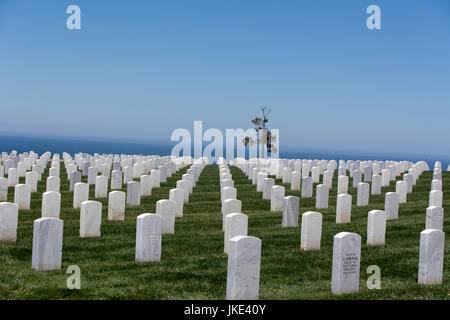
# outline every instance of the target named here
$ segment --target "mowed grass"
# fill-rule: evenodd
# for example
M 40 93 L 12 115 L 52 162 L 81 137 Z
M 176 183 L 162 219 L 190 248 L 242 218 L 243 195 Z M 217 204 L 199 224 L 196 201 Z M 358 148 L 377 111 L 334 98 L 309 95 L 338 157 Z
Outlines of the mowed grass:
M 136 217 L 142 213 L 154 213 L 156 201 L 168 198 L 170 189 L 174 187 L 187 168 L 180 170 L 158 188 L 154 188 L 151 196 L 142 198 L 141 207 L 126 207 L 126 221 L 107 221 L 107 199 L 94 199 L 94 186 L 90 187 L 90 199 L 101 201 L 104 206 L 100 238 L 79 238 L 79 210 L 72 208 L 73 194 L 69 190 L 64 165 L 60 164 L 62 200 L 61 217 L 64 221 L 62 269 L 55 271 L 35 271 L 31 269 L 33 221 L 41 216 L 41 195 L 44 191 L 48 167 L 39 183 L 38 192 L 32 194 L 32 210 L 19 212 L 18 241 L 14 243 L 0 243 L 0 299 L 225 299 L 226 290 L 227 257 L 223 252 L 223 237 L 218 166 L 210 165 L 205 168 L 188 203 L 184 207 L 184 216 L 176 219 L 175 234 L 162 236 L 162 261 L 155 263 L 138 263 L 134 261 L 135 247 Z M 417 284 L 420 232 L 425 228 L 425 210 L 428 204 L 432 173 L 424 172 L 414 188 L 413 194 L 408 194 L 408 203 L 400 205 L 399 220 L 387 222 L 386 246 L 369 247 L 365 244 L 367 231 L 367 215 L 370 210 L 384 208 L 384 192 L 395 191 L 395 182 L 382 189 L 383 195 L 370 197 L 370 205 L 366 207 L 356 207 L 356 189 L 351 188 L 351 178 L 349 190 L 353 197 L 351 224 L 335 224 L 335 210 L 337 187 L 337 175 L 333 180 L 328 209 L 314 210 L 315 198 L 301 198 L 300 214 L 309 211 L 320 211 L 323 215 L 323 223 L 321 251 L 300 251 L 300 215 L 298 228 L 281 228 L 281 212 L 270 212 L 270 201 L 262 199 L 262 195 L 239 168 L 230 167 L 244 212 L 249 218 L 248 234 L 262 239 L 262 248 L 260 286 L 260 299 L 450 299 L 450 258 L 448 234 L 449 228 L 450 173 L 443 172 L 444 208 L 445 212 L 444 229 L 447 235 L 445 249 L 443 285 L 425 286 Z M 359 293 L 339 296 L 331 294 L 331 272 L 333 236 L 341 231 L 356 232 L 362 236 L 360 288 Z M 365 284 L 369 275 L 365 272 L 369 265 L 378 265 L 381 270 L 381 290 L 369 290 Z M 65 272 L 70 265 L 78 265 L 81 270 L 81 290 L 67 290 L 66 282 L 69 275 Z M 286 195 L 300 196 L 300 191 L 289 191 L 290 185 L 286 184 Z M 13 201 L 15 189 L 9 188 L 8 200 Z

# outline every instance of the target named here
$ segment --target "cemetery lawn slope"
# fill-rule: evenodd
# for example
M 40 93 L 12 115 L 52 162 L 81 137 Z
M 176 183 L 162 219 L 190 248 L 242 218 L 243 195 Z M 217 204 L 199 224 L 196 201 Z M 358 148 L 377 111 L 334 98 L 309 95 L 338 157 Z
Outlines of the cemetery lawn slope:
M 35 271 L 31 269 L 33 221 L 41 216 L 41 200 L 48 174 L 48 167 L 44 172 L 36 193 L 32 193 L 31 210 L 19 212 L 19 223 L 16 243 L 0 243 L 0 299 L 225 299 L 226 291 L 227 256 L 223 252 L 223 238 L 218 166 L 210 165 L 204 169 L 189 202 L 184 207 L 184 216 L 176 219 L 175 234 L 162 236 L 162 262 L 142 263 L 135 262 L 136 217 L 143 213 L 154 213 L 157 200 L 169 198 L 169 192 L 187 169 L 180 170 L 158 188 L 154 188 L 151 196 L 143 197 L 140 206 L 126 208 L 125 221 L 107 221 L 107 198 L 94 199 L 94 185 L 90 186 L 90 199 L 103 202 L 102 215 L 101 238 L 79 238 L 79 210 L 72 208 L 73 193 L 68 191 L 69 187 L 63 162 L 61 165 L 61 218 L 64 222 L 62 269 L 57 271 Z M 370 210 L 384 209 L 384 193 L 395 190 L 395 182 L 382 189 L 382 195 L 370 196 L 370 206 L 356 208 L 356 190 L 349 185 L 349 192 L 353 197 L 351 224 L 335 224 L 335 210 L 337 187 L 337 174 L 333 179 L 333 187 L 330 191 L 329 209 L 314 210 L 315 198 L 300 198 L 300 215 L 307 211 L 320 211 L 323 215 L 323 227 L 320 251 L 300 251 L 300 216 L 298 228 L 281 228 L 281 212 L 270 212 L 270 201 L 262 199 L 262 195 L 240 169 L 230 166 L 238 197 L 242 202 L 242 212 L 248 215 L 248 234 L 262 239 L 260 299 L 450 299 L 450 248 L 449 244 L 450 218 L 450 172 L 443 172 L 444 231 L 447 235 L 445 250 L 443 285 L 424 286 L 417 284 L 420 233 L 425 227 L 425 212 L 428 202 L 432 172 L 423 172 L 406 204 L 400 204 L 399 219 L 387 222 L 385 246 L 366 246 L 367 215 Z M 360 283 L 359 293 L 337 296 L 331 293 L 331 281 L 333 236 L 341 231 L 355 232 L 362 236 Z M 67 268 L 72 265 L 80 266 L 81 273 L 81 290 L 67 290 Z M 381 290 L 368 290 L 366 281 L 370 275 L 365 272 L 371 264 L 381 268 Z M 300 191 L 292 191 L 289 184 L 285 184 L 286 194 L 300 196 Z M 9 187 L 8 201 L 14 201 L 14 189 Z

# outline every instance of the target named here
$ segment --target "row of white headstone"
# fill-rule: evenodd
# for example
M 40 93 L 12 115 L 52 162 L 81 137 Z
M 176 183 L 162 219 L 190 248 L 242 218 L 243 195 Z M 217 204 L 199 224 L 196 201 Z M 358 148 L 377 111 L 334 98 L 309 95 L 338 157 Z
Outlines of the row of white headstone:
M 277 179 L 283 179 L 283 171 L 285 167 L 289 167 L 293 173 L 293 171 L 303 171 L 302 176 L 307 176 L 312 171 L 312 167 L 319 167 L 319 169 L 320 174 L 331 168 L 337 169 L 338 163 L 336 160 L 300 159 L 269 159 L 253 158 L 248 160 L 241 158 L 236 158 L 229 164 L 239 166 L 254 165 L 271 175 L 275 175 Z M 422 166 L 428 171 L 430 170 L 428 165 L 425 161 L 420 161 L 415 164 L 409 161 L 387 161 L 369 160 L 365 161 L 357 160 L 347 160 L 349 161 L 339 160 L 339 167 L 344 167 L 348 171 L 353 171 L 357 169 L 362 173 L 366 172 L 367 179 L 370 179 L 371 175 L 376 174 L 380 174 L 383 169 L 392 169 L 389 167 L 395 167 L 400 164 L 402 166 L 407 166 L 408 169 L 413 169 L 416 165 Z M 371 173 L 365 169 L 365 168 L 369 166 L 375 171 Z M 290 182 L 288 178 L 285 183 Z M 242 168 L 242 170 L 247 171 Z
M 234 187 L 234 183 L 229 182 L 232 178 L 228 167 L 222 163 L 219 167 L 221 187 L 222 213 L 225 219 L 224 228 L 225 234 L 224 247 L 228 249 L 227 299 L 258 299 L 259 289 L 259 277 L 261 250 L 261 240 L 254 237 L 247 237 L 248 217 L 242 214 L 240 200 L 236 199 L 237 191 Z M 358 291 L 359 286 L 359 270 L 361 239 L 358 234 L 342 232 L 334 236 L 333 256 L 332 293 L 346 293 Z M 161 249 L 161 233 L 163 233 L 163 218 L 158 213 L 158 205 L 156 214 L 143 214 L 139 216 L 137 223 L 136 246 L 136 261 L 159 261 Z M 438 283 L 439 273 L 439 261 L 436 262 L 436 251 L 439 255 L 439 244 L 442 243 L 441 264 L 443 260 L 443 232 L 435 229 L 427 229 L 421 233 L 419 272 L 419 283 Z M 55 218 L 42 218 L 35 221 L 35 228 L 33 240 L 33 268 L 40 270 L 43 250 L 42 246 L 51 241 L 57 249 L 60 242 L 62 247 L 62 220 Z M 306 250 L 320 249 L 320 243 L 322 215 L 317 212 L 308 212 L 302 215 L 302 232 L 301 247 Z M 298 197 L 283 197 L 283 220 L 288 227 L 290 220 L 298 220 L 297 201 Z M 373 224 L 371 229 L 378 231 L 376 220 L 381 210 L 369 213 L 368 236 L 375 240 L 379 238 L 380 232 L 369 232 L 369 225 Z M 91 210 L 98 211 L 94 201 L 86 201 L 81 204 L 86 212 Z M 179 187 L 184 191 L 193 185 L 189 176 L 183 176 L 183 180 L 177 182 L 188 181 L 192 184 L 185 183 L 186 188 Z M 49 230 L 60 230 L 61 232 L 48 236 Z M 193 165 L 187 175 L 195 175 L 195 170 Z M 164 205 L 160 205 L 160 212 L 164 211 Z M 58 259 L 54 259 L 46 264 L 50 265 Z M 42 230 L 42 236 L 35 237 L 36 233 L 40 234 Z M 61 257 L 61 252 L 59 258 L 59 270 Z M 442 280 L 442 264 L 440 277 Z M 243 220 L 240 215 L 247 217 Z M 223 214 L 230 210 L 230 214 Z M 53 252 L 58 250 L 49 250 Z
M 291 197 L 284 197 L 285 193 L 285 186 L 274 186 L 275 180 L 271 178 L 267 178 L 267 173 L 260 171 L 252 165 L 242 166 L 242 162 L 240 168 L 247 168 L 247 174 L 257 186 L 257 191 L 263 191 L 263 199 L 271 199 L 271 211 L 287 211 L 283 208 L 290 208 L 295 211 L 299 199 Z M 388 219 L 397 219 L 398 215 L 398 203 L 406 203 L 407 193 L 411 193 L 416 181 L 426 167 L 420 162 L 409 169 L 411 173 L 403 175 L 403 181 L 397 181 L 396 186 L 396 192 L 388 192 L 385 196 L 385 211 Z M 346 174 L 345 164 L 341 161 L 339 170 L 341 174 L 338 178 L 338 193 L 336 209 L 336 223 L 350 223 L 352 200 L 352 196 L 348 194 L 348 184 L 349 178 Z M 329 191 L 334 173 L 334 166 L 331 160 L 328 168 L 324 173 L 324 182 L 329 181 L 327 184 L 319 184 L 316 188 L 316 209 L 324 209 L 328 208 Z M 356 185 L 357 189 L 357 206 L 367 206 L 369 203 L 369 193 L 370 185 L 365 182 L 360 182 Z M 307 197 L 312 196 L 313 184 L 311 177 L 305 175 L 302 179 L 303 183 L 302 188 L 302 197 Z M 372 175 L 372 194 L 381 194 L 381 185 L 378 183 L 382 178 L 378 175 Z M 402 162 L 396 166 L 390 166 L 392 169 L 382 169 L 391 176 L 390 171 L 400 168 L 399 173 L 405 172 L 406 162 Z M 432 189 L 438 186 L 438 181 L 433 181 Z M 294 163 L 299 166 L 299 162 L 303 160 L 296 160 Z M 299 185 L 298 180 L 295 184 L 293 180 L 291 185 Z M 366 165 L 365 170 L 372 168 Z M 288 166 L 282 169 L 290 169 Z M 396 174 L 392 178 L 396 178 Z
M 419 261 L 419 284 L 438 284 L 442 282 L 444 242 L 443 224 L 442 191 L 437 189 L 442 189 L 442 175 L 439 169 L 439 163 L 436 163 L 430 195 L 430 200 L 426 216 L 425 230 L 421 233 Z M 356 234 L 343 232 L 334 237 L 332 293 L 348 293 L 358 291 L 359 285 L 359 268 L 361 237 Z M 418 163 L 408 170 L 408 176 L 402 181 L 396 182 L 396 192 L 386 193 L 385 210 L 373 210 L 368 213 L 367 236 L 367 245 L 385 245 L 386 220 L 398 218 L 398 204 L 401 198 L 406 203 L 406 194 L 411 191 L 421 173 L 428 168 L 422 163 Z M 257 185 L 257 191 L 263 191 L 264 199 L 264 186 L 267 186 L 266 193 L 270 193 L 271 205 L 271 211 L 283 211 L 282 220 L 282 227 L 297 227 L 300 198 L 294 196 L 284 197 L 284 186 L 273 186 L 274 179 L 267 177 L 267 173 L 260 171 L 251 164 L 247 166 L 240 161 L 236 161 L 239 168 L 247 169 L 247 174 L 253 183 Z M 322 227 L 322 213 L 309 211 L 302 214 L 301 237 L 300 247 L 305 250 L 319 250 L 320 246 Z M 348 177 L 340 174 L 338 186 L 341 192 L 338 196 L 336 218 L 336 223 L 349 223 L 351 212 L 351 196 L 346 193 L 348 189 Z M 324 193 L 317 191 L 316 208 L 327 207 L 328 197 L 328 185 L 318 185 L 325 189 Z M 383 171 L 391 178 L 392 171 L 401 173 L 405 171 L 404 161 L 402 169 L 397 171 L 395 166 L 385 170 L 390 170 L 391 172 Z M 358 185 L 358 206 L 369 204 L 360 200 L 361 181 Z M 346 246 L 354 247 L 356 242 L 359 249 L 349 254 Z M 327 169 L 333 171 L 333 165 Z M 347 241 L 354 245 L 346 245 Z M 368 188 L 365 196 L 368 198 Z M 258 188 L 260 182 L 263 186 Z M 290 169 L 284 171 L 290 173 Z M 340 173 L 346 173 L 343 169 Z M 295 164 L 299 165 L 296 159 Z
M 203 169 L 207 163 L 204 158 L 193 164 L 177 185 L 181 182 L 180 188 L 170 189 L 170 200 L 159 200 L 156 204 L 156 214 L 145 213 L 139 216 L 137 220 L 136 247 L 135 261 L 160 261 L 161 253 L 161 234 L 169 234 L 174 233 L 175 216 L 182 216 L 184 202 L 188 202 L 188 196 Z M 63 229 L 63 222 L 55 211 L 55 216 L 44 216 L 34 221 L 32 260 L 32 268 L 38 270 L 52 270 L 61 268 Z M 102 204 L 97 201 L 85 200 L 80 203 L 80 237 L 99 237 L 101 224 Z M 3 201 L 0 205 L 0 241 L 16 241 L 18 214 L 19 205 Z M 110 195 L 108 213 L 108 220 L 124 220 L 125 194 L 120 191 L 112 191 Z M 185 162 L 181 161 L 179 167 L 183 167 Z M 55 202 L 46 205 L 56 206 Z M 42 201 L 44 207 L 46 201 Z M 52 198 L 49 198 L 50 203 Z
M 3 153 L 2 162 L 5 162 L 8 174 L 8 179 L 3 178 L 3 166 L 0 166 L 0 201 L 6 201 L 7 197 L 8 187 L 14 187 L 18 185 L 16 192 L 21 209 L 28 209 L 29 205 L 29 192 L 37 192 L 37 184 L 41 179 L 42 174 L 47 165 L 50 155 L 47 151 L 39 160 L 34 152 L 29 153 L 34 156 L 26 157 L 28 153 L 19 154 L 19 157 L 15 151 L 10 156 Z M 81 177 L 87 166 L 88 176 L 88 184 L 95 184 L 95 197 L 98 198 L 106 197 L 108 179 L 111 175 L 109 168 L 107 163 L 113 160 L 113 155 L 101 156 L 97 154 L 94 156 L 87 155 L 99 165 L 99 161 L 107 162 L 103 165 L 102 176 L 97 176 L 98 171 L 96 167 L 88 167 L 90 162 L 86 161 L 77 154 L 74 161 L 68 153 L 64 153 L 64 161 L 66 165 L 66 171 L 70 182 L 69 187 L 72 192 L 75 184 L 81 181 Z M 144 163 L 152 163 L 160 169 L 152 169 L 151 179 L 144 176 L 146 183 L 142 183 L 143 195 L 151 194 L 151 187 L 159 187 L 160 182 L 165 182 L 167 177 L 179 169 L 179 165 L 175 164 L 172 156 L 159 158 L 155 156 L 147 156 L 153 158 Z M 52 161 L 47 180 L 47 191 L 60 192 L 60 162 L 59 155 L 55 154 Z M 136 160 L 136 166 L 142 165 L 142 160 L 148 157 L 136 156 L 128 156 L 122 155 L 122 162 L 114 162 L 114 165 L 122 163 L 128 171 L 134 168 L 125 165 Z M 122 189 L 122 173 L 119 165 L 119 169 L 112 173 L 111 189 Z M 177 158 L 178 163 L 189 163 L 189 158 L 192 163 L 192 158 L 189 157 Z M 28 187 L 18 183 L 21 175 L 25 176 L 25 183 Z M 127 182 L 132 181 L 126 176 L 123 181 Z M 21 167 L 26 171 L 22 174 L 19 174 Z M 31 166 L 33 171 L 26 172 L 27 168 Z M 120 159 L 120 155 L 114 155 L 114 159 Z M 81 172 L 77 171 L 79 166 Z M 146 169 L 142 173 L 147 173 Z M 20 161 L 23 157 L 24 161 Z
M 3 152 L 0 163 L 0 201 L 7 201 L 9 187 L 15 187 L 14 199 L 15 198 L 14 202 L 19 205 L 20 209 L 28 210 L 30 206 L 31 196 L 31 192 L 37 192 L 37 186 L 50 158 L 50 152 L 46 152 L 40 157 L 32 151 L 17 155 L 17 151 L 14 151 L 10 154 Z M 20 184 L 18 179 L 22 177 L 25 177 L 25 184 Z M 6 172 L 7 178 L 3 177 Z
M 161 261 L 161 234 L 169 234 L 174 233 L 175 216 L 181 217 L 183 213 L 183 204 L 189 201 L 189 196 L 207 162 L 207 158 L 200 161 L 191 166 L 177 183 L 177 188 L 170 190 L 169 200 L 159 200 L 156 204 L 156 214 L 146 213 L 139 215 L 137 219 L 136 246 L 135 260 L 143 262 L 148 261 Z M 63 222 L 59 217 L 59 211 L 55 217 L 45 217 L 35 220 L 33 242 L 32 267 L 37 270 L 52 270 L 61 268 Z M 100 230 L 102 206 L 100 202 L 87 200 L 88 194 L 88 184 L 77 182 L 74 186 L 74 208 L 80 207 L 80 237 L 100 237 Z M 125 194 L 121 191 L 112 191 L 109 195 L 108 218 L 112 220 L 124 220 Z M 233 252 L 237 254 L 251 245 L 253 238 L 247 237 L 239 242 L 237 238 L 232 241 Z M 135 193 L 131 198 L 137 202 L 126 201 L 131 205 L 137 203 L 140 188 L 134 186 L 135 182 L 131 180 L 128 184 L 127 193 Z M 227 293 L 228 298 L 238 298 L 243 286 L 239 286 L 241 290 L 234 287 L 241 282 L 231 283 L 227 280 L 228 288 L 235 288 Z M 17 205 L 5 203 L 0 208 L 6 210 L 13 211 L 17 222 Z M 60 194 L 51 190 L 50 193 L 46 192 L 49 202 L 53 199 L 50 195 Z M 230 262 L 229 269 L 233 270 L 240 267 Z M 238 296 L 229 296 L 230 292 L 236 292 Z M 44 200 L 43 205 L 48 202 Z M 236 198 L 236 191 L 233 196 Z
M 73 202 L 73 208 L 81 208 L 80 225 L 80 236 L 96 236 L 100 234 L 101 211 L 101 203 L 96 201 L 88 201 L 89 191 L 89 184 L 79 182 L 75 184 Z M 59 170 L 60 166 L 59 154 L 54 154 L 49 172 L 49 176 L 47 179 L 47 191 L 42 194 L 42 198 L 41 217 L 48 217 L 59 218 L 61 202 Z M 33 179 L 30 186 L 30 180 L 26 178 L 25 184 L 15 184 L 14 202 L 18 210 L 29 210 L 30 206 L 31 192 L 37 192 L 37 179 Z M 10 214 L 4 216 L 0 216 L 2 220 L 0 236 L 0 242 L 4 238 L 8 241 L 16 241 L 17 219 L 15 212 L 17 211 L 12 204 L 6 204 L 1 207 Z M 113 191 L 109 193 L 108 214 L 108 220 L 123 220 L 125 217 L 125 193 L 121 191 Z M 128 191 L 127 204 L 134 205 L 140 203 L 139 189 L 135 186 L 140 182 L 130 182 L 128 185 Z M 177 161 L 178 165 L 171 161 L 169 162 L 174 166 L 168 166 L 168 176 L 172 175 L 172 169 L 178 170 L 192 162 L 192 159 L 185 158 L 181 159 L 176 159 L 164 157 L 165 162 L 170 159 Z M 32 160 L 39 162 L 39 179 L 46 167 L 50 153 L 48 152 L 41 157 L 40 161 Z M 8 185 L 6 188 L 2 188 L 2 196 L 1 201 L 7 201 Z M 99 197 L 98 184 L 96 183 L 96 193 L 95 198 L 101 197 L 107 193 L 107 184 L 105 189 Z M 70 154 L 64 153 L 65 161 L 70 161 Z M 107 176 L 97 176 L 96 182 L 103 178 L 107 179 Z M 0 185 L 4 186 L 5 178 L 1 177 Z M 26 172 L 27 178 L 31 174 L 38 174 L 34 172 Z M 145 179 L 147 176 L 142 176 L 141 181 Z M 14 170 L 14 168 L 9 168 L 9 171 Z M 88 229 L 93 231 L 88 233 Z M 22 154 L 16 158 L 22 157 Z M 170 192 L 176 194 L 176 192 Z
M 255 237 L 248 236 L 248 216 L 242 213 L 242 201 L 237 199 L 237 190 L 234 186 L 234 182 L 228 166 L 224 158 L 220 158 L 218 162 L 219 170 L 220 184 L 222 223 L 222 231 L 224 231 L 224 251 L 228 256 L 226 298 L 229 300 L 255 300 L 259 298 L 259 284 L 260 272 L 261 250 L 261 240 Z
M 177 158 L 170 156 L 160 157 L 156 156 L 104 155 L 98 155 L 76 154 L 73 160 L 66 152 L 64 158 L 67 176 L 70 182 L 69 189 L 72 191 L 76 183 L 80 182 L 83 176 L 87 176 L 87 185 L 99 184 L 99 193 L 105 193 L 106 186 L 108 183 L 107 179 L 111 179 L 110 190 L 120 190 L 123 186 L 137 178 L 145 178 L 145 186 L 142 187 L 145 195 L 151 195 L 151 187 L 159 187 L 160 183 L 165 183 L 172 174 L 180 169 L 180 163 L 192 164 L 192 157 L 187 157 Z M 97 181 L 99 172 L 102 180 Z
M 443 230 L 444 213 L 443 204 L 443 194 L 442 189 L 443 185 L 442 180 L 442 166 L 441 162 L 437 161 L 434 166 L 433 175 L 431 183 L 431 190 L 429 196 L 429 205 L 426 211 L 426 229 L 434 229 Z
M 359 279 L 361 251 L 361 238 L 357 233 L 342 232 L 334 236 L 333 249 L 332 278 L 332 282 L 331 291 L 336 294 L 359 292 Z M 443 271 L 444 251 L 445 234 L 442 230 L 434 229 L 426 229 L 420 233 L 420 245 L 418 271 L 418 284 L 429 285 L 442 284 Z
M 193 192 L 193 188 L 195 187 L 200 175 L 207 163 L 207 159 L 202 158 L 194 162 L 182 177 L 182 180 L 177 181 L 177 188 L 170 189 L 169 194 L 169 199 L 165 199 L 157 201 L 156 206 L 156 214 L 150 213 L 145 213 L 138 216 L 137 221 L 136 246 L 135 260 L 140 262 L 161 261 L 161 234 L 175 234 L 175 217 L 183 217 L 183 204 L 189 202 L 189 194 Z

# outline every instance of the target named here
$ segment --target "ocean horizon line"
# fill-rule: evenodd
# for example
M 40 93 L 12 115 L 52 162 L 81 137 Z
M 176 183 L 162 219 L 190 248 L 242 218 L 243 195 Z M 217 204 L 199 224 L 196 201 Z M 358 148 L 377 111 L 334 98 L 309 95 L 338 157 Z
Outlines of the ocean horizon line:
M 175 141 L 164 142 L 162 141 L 130 141 L 121 139 L 115 140 L 110 140 L 98 138 L 90 139 L 79 137 L 61 137 L 31 136 L 7 134 L 0 134 L 0 152 L 10 152 L 14 150 L 21 152 L 34 151 L 38 153 L 43 153 L 47 151 L 54 153 L 59 153 L 66 152 L 73 154 L 81 152 L 85 153 L 114 154 L 143 154 L 170 155 L 173 147 L 179 142 Z M 415 162 L 420 161 L 425 161 L 432 167 L 435 161 L 441 161 L 445 169 L 450 163 L 450 156 L 408 154 L 384 152 L 373 152 L 349 150 L 344 150 L 340 151 L 329 149 L 295 148 L 290 146 L 280 148 L 279 158 L 294 158 L 338 160 L 391 160 L 395 161 L 406 160 Z M 210 142 L 204 142 L 205 147 Z M 195 155 L 192 151 L 190 155 Z

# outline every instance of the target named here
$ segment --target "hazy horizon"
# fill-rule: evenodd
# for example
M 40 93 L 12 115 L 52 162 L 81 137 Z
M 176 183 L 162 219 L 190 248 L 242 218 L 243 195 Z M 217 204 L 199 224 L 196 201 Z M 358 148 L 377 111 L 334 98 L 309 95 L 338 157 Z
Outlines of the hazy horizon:
M 0 152 L 4 151 L 9 152 L 14 149 L 18 149 L 19 153 L 32 150 L 41 153 L 48 151 L 55 153 L 67 152 L 72 153 L 78 152 L 95 153 L 122 153 L 127 154 L 131 153 L 140 154 L 155 154 L 166 155 L 170 154 L 173 146 L 178 143 L 177 141 L 169 143 L 162 141 L 151 142 L 113 139 L 99 139 L 76 137 L 28 136 L 5 135 L 0 132 Z M 281 146 L 279 158 L 296 158 L 300 157 L 313 159 L 317 158 L 321 159 L 350 160 L 393 160 L 397 161 L 402 160 L 416 161 L 423 160 L 429 163 L 430 166 L 434 165 L 434 161 L 441 161 L 445 169 L 450 163 L 450 157 L 442 155 L 430 154 L 415 154 L 372 152 L 359 152 L 354 150 L 316 149 L 286 146 L 286 147 Z M 203 142 L 203 148 L 209 144 L 209 142 Z M 11 138 L 13 140 L 8 143 L 5 139 Z

